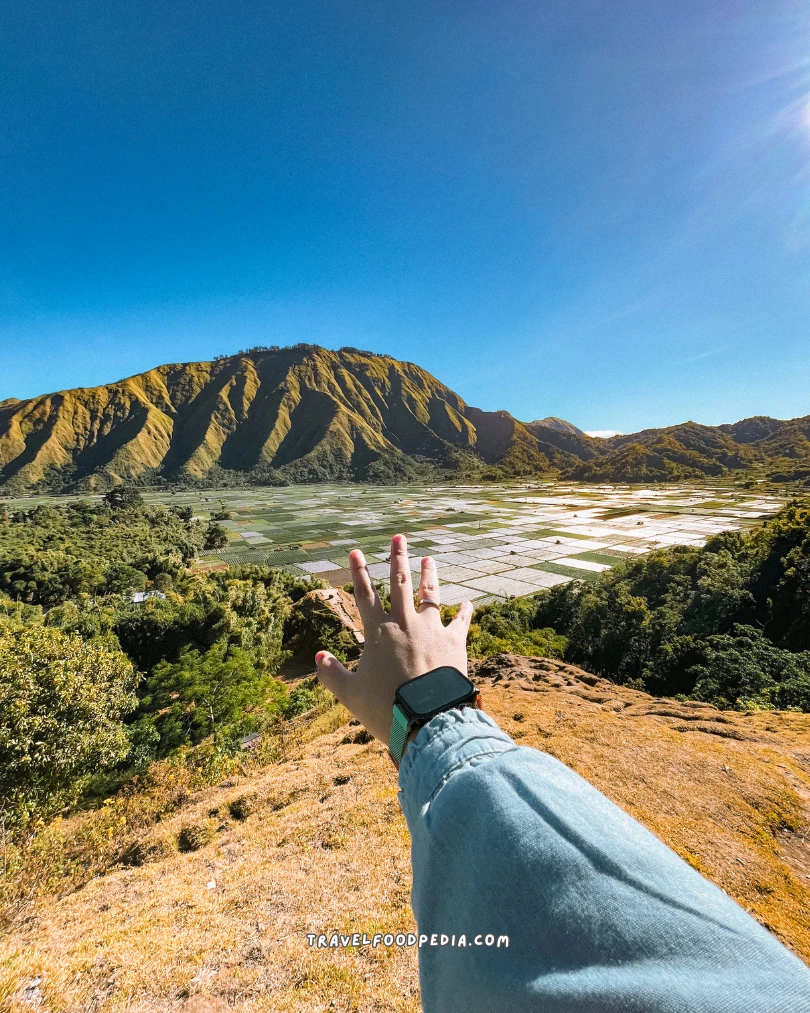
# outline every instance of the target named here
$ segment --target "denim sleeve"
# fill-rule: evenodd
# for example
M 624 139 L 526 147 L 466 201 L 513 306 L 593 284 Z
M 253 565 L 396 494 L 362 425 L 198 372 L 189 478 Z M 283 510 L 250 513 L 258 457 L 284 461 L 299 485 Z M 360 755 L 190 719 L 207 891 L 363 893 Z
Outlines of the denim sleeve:
M 810 1013 L 810 970 L 722 891 L 707 881 L 646 829 L 563 764 L 545 753 L 516 745 L 487 715 L 473 709 L 439 714 L 420 731 L 404 757 L 399 774 L 400 798 L 412 838 L 413 906 L 418 926 L 420 979 L 424 1013 L 721 1013 Z

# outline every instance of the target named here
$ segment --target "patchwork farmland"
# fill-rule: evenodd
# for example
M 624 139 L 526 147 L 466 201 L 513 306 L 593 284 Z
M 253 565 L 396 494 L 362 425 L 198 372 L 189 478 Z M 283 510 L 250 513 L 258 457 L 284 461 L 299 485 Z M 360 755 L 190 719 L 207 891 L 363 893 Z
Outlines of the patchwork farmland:
M 422 555 L 432 554 L 440 570 L 443 602 L 453 605 L 467 598 L 477 602 L 526 595 L 567 581 L 592 579 L 619 562 L 657 548 L 676 544 L 701 545 L 718 531 L 749 526 L 776 512 L 783 500 L 738 489 L 676 486 L 654 488 L 600 487 L 559 484 L 509 486 L 391 487 L 327 485 L 147 495 L 148 500 L 192 507 L 198 517 L 207 518 L 219 511 L 229 511 L 227 547 L 202 559 L 203 568 L 242 563 L 264 563 L 318 576 L 337 586 L 349 582 L 348 552 L 355 547 L 363 549 L 372 575 L 381 585 L 387 584 L 390 535 L 400 532 L 408 534 L 415 571 Z

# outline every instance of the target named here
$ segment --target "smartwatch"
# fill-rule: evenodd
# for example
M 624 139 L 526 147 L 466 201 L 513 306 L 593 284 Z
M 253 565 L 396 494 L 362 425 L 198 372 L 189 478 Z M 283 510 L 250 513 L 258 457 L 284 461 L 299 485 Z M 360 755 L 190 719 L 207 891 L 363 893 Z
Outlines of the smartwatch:
M 403 753 L 407 738 L 412 728 L 426 723 L 437 714 L 455 708 L 467 706 L 480 707 L 480 694 L 472 682 L 459 670 L 450 666 L 443 666 L 435 669 L 402 684 L 397 690 L 393 707 L 393 719 L 389 742 L 389 750 L 394 761 L 398 765 Z

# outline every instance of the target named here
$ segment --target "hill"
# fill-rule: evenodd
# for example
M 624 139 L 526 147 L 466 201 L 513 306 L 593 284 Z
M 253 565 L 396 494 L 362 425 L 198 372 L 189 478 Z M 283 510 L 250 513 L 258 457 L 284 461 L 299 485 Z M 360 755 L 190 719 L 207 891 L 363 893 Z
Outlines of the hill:
M 598 441 L 597 453 L 569 472 L 570 477 L 583 481 L 643 483 L 716 477 L 753 470 L 778 482 L 803 482 L 810 478 L 810 416 L 786 421 L 762 417 L 751 418 L 729 425 L 710 427 L 691 422 L 662 429 L 652 429 Z
M 163 782 L 179 801 L 161 817 L 137 819 L 131 798 L 58 823 L 37 882 L 14 916 L 1 943 L 0 1002 L 11 1013 L 38 1008 L 48 1013 L 181 1011 L 203 1013 L 353 1009 L 418 1013 L 416 954 L 413 948 L 308 949 L 307 932 L 411 932 L 409 838 L 396 796 L 395 774 L 380 743 L 368 743 L 337 707 L 287 737 L 285 749 L 274 761 L 247 767 L 213 787 L 187 792 L 179 781 Z M 719 885 L 805 960 L 810 959 L 810 716 L 796 713 L 719 711 L 706 704 L 659 699 L 611 683 L 557 660 L 500 655 L 472 665 L 486 708 L 519 743 L 544 749 L 568 764 L 663 839 L 698 870 Z
M 561 418 L 549 417 L 524 424 L 505 411 L 487 412 L 469 405 L 457 394 L 416 364 L 350 348 L 331 351 L 312 344 L 285 348 L 259 348 L 213 361 L 165 365 L 111 384 L 0 402 L 0 486 L 8 492 L 106 489 L 120 483 L 196 482 L 206 484 L 277 483 L 350 480 L 384 482 L 457 476 L 498 479 L 530 475 L 548 475 L 598 482 L 653 482 L 726 476 L 751 470 L 779 481 L 802 482 L 810 480 L 810 417 L 785 421 L 761 417 L 717 427 L 688 424 L 595 440 Z
M 419 463 L 458 470 L 468 458 L 485 465 L 535 472 L 549 471 L 551 464 L 527 429 L 505 412 L 491 413 L 469 408 L 459 396 L 416 365 L 347 348 L 336 352 L 308 344 L 290 348 L 259 350 L 206 362 L 165 365 L 111 385 L 65 391 L 22 401 L 7 401 L 0 405 L 0 481 L 12 488 L 89 486 L 102 487 L 121 482 L 145 482 L 157 479 L 204 481 L 230 474 L 262 481 L 387 480 L 407 477 Z

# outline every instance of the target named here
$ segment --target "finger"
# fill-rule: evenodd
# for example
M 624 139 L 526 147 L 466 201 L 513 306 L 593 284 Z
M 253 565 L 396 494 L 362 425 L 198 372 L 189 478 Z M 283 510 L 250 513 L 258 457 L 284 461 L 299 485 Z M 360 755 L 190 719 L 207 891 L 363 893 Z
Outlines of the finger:
M 407 541 L 404 535 L 395 535 L 391 541 L 390 580 L 391 613 L 402 617 L 414 612 L 412 580 L 407 547 Z
M 461 604 L 456 615 L 448 625 L 448 630 L 451 630 L 466 639 L 467 634 L 473 613 L 473 605 L 468 599 Z
M 347 697 L 348 684 L 352 677 L 352 673 L 347 670 L 333 655 L 325 651 L 320 651 L 315 656 L 318 680 L 343 703 Z
M 379 622 L 384 613 L 376 589 L 368 571 L 363 553 L 359 550 L 353 550 L 349 556 L 355 600 L 363 622 L 365 632 L 368 632 L 370 626 L 375 622 Z
M 435 602 L 440 602 L 440 588 L 436 564 L 432 557 L 424 557 L 421 562 L 421 573 L 418 594 L 418 601 L 425 599 Z M 440 610 L 433 605 L 425 604 L 419 604 L 418 613 L 433 612 L 441 621 Z

